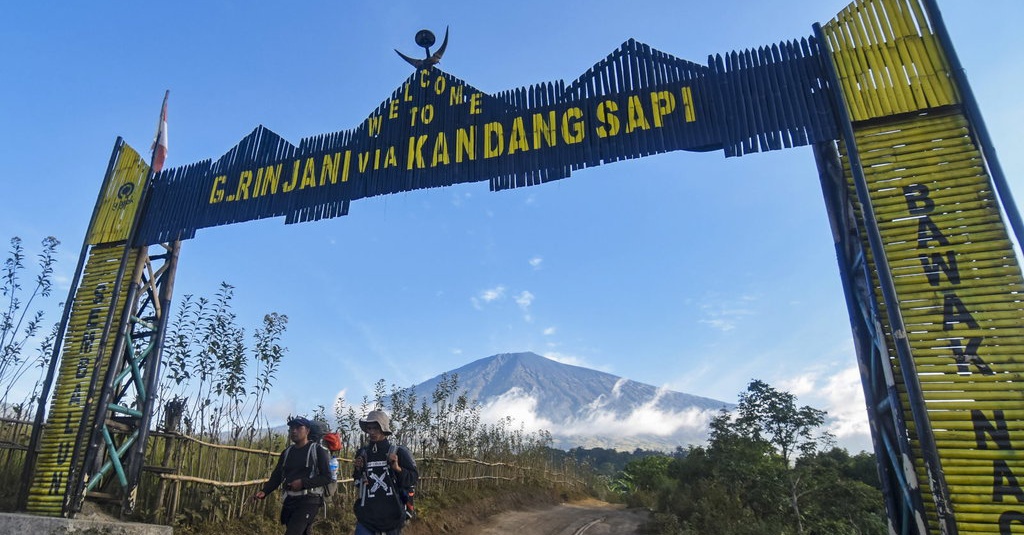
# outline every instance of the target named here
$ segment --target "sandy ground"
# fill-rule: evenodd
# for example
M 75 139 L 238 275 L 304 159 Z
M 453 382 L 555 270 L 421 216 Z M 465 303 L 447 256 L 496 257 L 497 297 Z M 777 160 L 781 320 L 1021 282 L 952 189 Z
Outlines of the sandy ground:
M 588 500 L 574 503 L 533 508 L 526 510 L 501 513 L 490 518 L 484 523 L 467 526 L 456 535 L 625 535 L 640 534 L 639 528 L 647 519 L 647 512 L 636 509 L 627 509 L 620 505 L 614 505 L 595 500 Z

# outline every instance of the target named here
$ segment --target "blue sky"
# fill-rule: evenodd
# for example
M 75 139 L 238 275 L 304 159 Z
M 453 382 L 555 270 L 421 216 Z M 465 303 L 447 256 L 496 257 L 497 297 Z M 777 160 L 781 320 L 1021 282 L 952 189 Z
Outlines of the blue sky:
M 527 351 L 671 389 L 733 402 L 753 377 L 799 395 L 799 402 L 828 410 L 841 444 L 855 451 L 870 448 L 849 325 L 813 157 L 805 147 L 728 159 L 720 152 L 702 154 L 679 152 L 587 169 L 555 183 L 493 194 L 481 183 L 354 201 L 348 217 L 286 226 L 280 218 L 203 230 L 183 246 L 175 290 L 177 302 L 185 294 L 212 295 L 221 280 L 236 286 L 235 306 L 243 326 L 256 327 L 268 311 L 289 315 L 288 357 L 271 401 L 270 420 L 331 402 L 340 393 L 357 403 L 377 379 L 408 386 L 493 353 Z M 145 152 L 152 140 L 163 92 L 170 89 L 168 167 L 221 156 L 260 123 L 289 140 L 355 127 L 412 72 L 392 49 L 419 56 L 412 35 L 424 27 L 440 35 L 450 26 L 450 45 L 439 68 L 488 93 L 545 81 L 572 80 L 631 37 L 681 58 L 704 64 L 707 56 L 811 35 L 813 22 L 825 23 L 847 4 L 843 1 L 721 2 L 530 2 L 484 8 L 480 2 L 262 2 L 86 3 L 34 2 L 8 7 L 0 24 L 0 160 L 4 168 L 0 237 L 21 236 L 34 254 L 39 239 L 53 234 L 63 241 L 59 270 L 64 298 L 115 137 Z M 946 21 L 1016 196 L 1024 196 L 1020 142 L 1023 34 L 1024 2 L 939 0 Z M 528 422 L 537 415 L 513 413 Z

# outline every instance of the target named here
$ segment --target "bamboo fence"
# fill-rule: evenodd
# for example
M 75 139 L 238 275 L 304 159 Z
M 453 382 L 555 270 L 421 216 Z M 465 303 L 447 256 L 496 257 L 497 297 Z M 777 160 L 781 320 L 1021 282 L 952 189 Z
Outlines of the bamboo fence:
M 251 513 L 276 515 L 278 500 L 270 499 L 255 503 L 251 498 L 268 478 L 287 442 L 284 436 L 272 435 L 249 441 L 257 445 L 220 444 L 175 433 L 152 432 L 149 437 L 147 459 L 138 489 L 136 510 L 132 518 L 143 521 L 171 525 L 190 524 L 202 521 L 225 521 Z M 524 484 L 544 488 L 555 487 L 581 489 L 586 484 L 571 467 L 555 468 L 552 460 L 535 454 L 518 456 L 507 461 L 425 456 L 414 447 L 410 447 L 420 474 L 416 492 L 419 498 L 441 493 Z M 31 422 L 0 418 L 0 464 L 5 474 L 17 477 L 20 473 L 31 430 Z M 351 458 L 339 457 L 339 493 L 329 499 L 339 510 L 348 511 L 356 494 L 351 476 Z M 109 476 L 110 481 L 102 481 L 86 498 L 120 502 L 117 479 Z M 271 496 L 281 499 L 279 491 Z

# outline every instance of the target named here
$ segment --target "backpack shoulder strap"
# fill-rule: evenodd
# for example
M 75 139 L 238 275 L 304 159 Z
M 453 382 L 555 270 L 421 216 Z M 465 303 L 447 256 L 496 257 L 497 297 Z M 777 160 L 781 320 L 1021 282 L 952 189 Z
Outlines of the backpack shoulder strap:
M 317 476 L 319 473 L 319 454 L 322 449 L 327 455 L 330 461 L 331 454 L 330 450 L 323 445 L 324 444 L 317 442 L 314 448 L 310 448 L 313 452 L 311 455 L 313 466 Z
M 388 462 L 387 467 L 387 472 L 393 485 L 395 490 L 394 495 L 399 508 L 402 511 L 403 519 L 405 514 L 406 509 L 404 499 L 407 499 L 407 495 L 404 490 L 400 487 L 400 481 L 398 475 L 390 469 L 390 455 L 398 453 L 398 447 L 394 442 L 390 442 L 387 457 Z
M 318 452 L 318 444 L 314 443 L 310 443 L 307 453 L 306 462 L 306 467 L 310 469 L 310 478 L 317 476 L 318 464 L 317 454 Z
M 387 454 L 385 458 L 386 460 L 386 470 L 387 472 L 395 482 L 397 486 L 397 475 L 391 470 L 390 461 L 390 455 L 397 453 L 398 447 L 393 443 L 389 443 L 389 446 Z

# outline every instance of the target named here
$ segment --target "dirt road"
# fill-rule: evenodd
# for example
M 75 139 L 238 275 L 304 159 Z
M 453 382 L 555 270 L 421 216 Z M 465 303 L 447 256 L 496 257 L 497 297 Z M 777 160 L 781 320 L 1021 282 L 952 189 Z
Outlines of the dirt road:
M 458 534 L 461 535 L 631 535 L 640 533 L 639 528 L 647 519 L 647 512 L 634 509 L 628 510 L 621 506 L 593 500 L 588 501 L 535 508 L 527 510 L 502 513 L 490 518 L 486 523 L 468 526 Z

